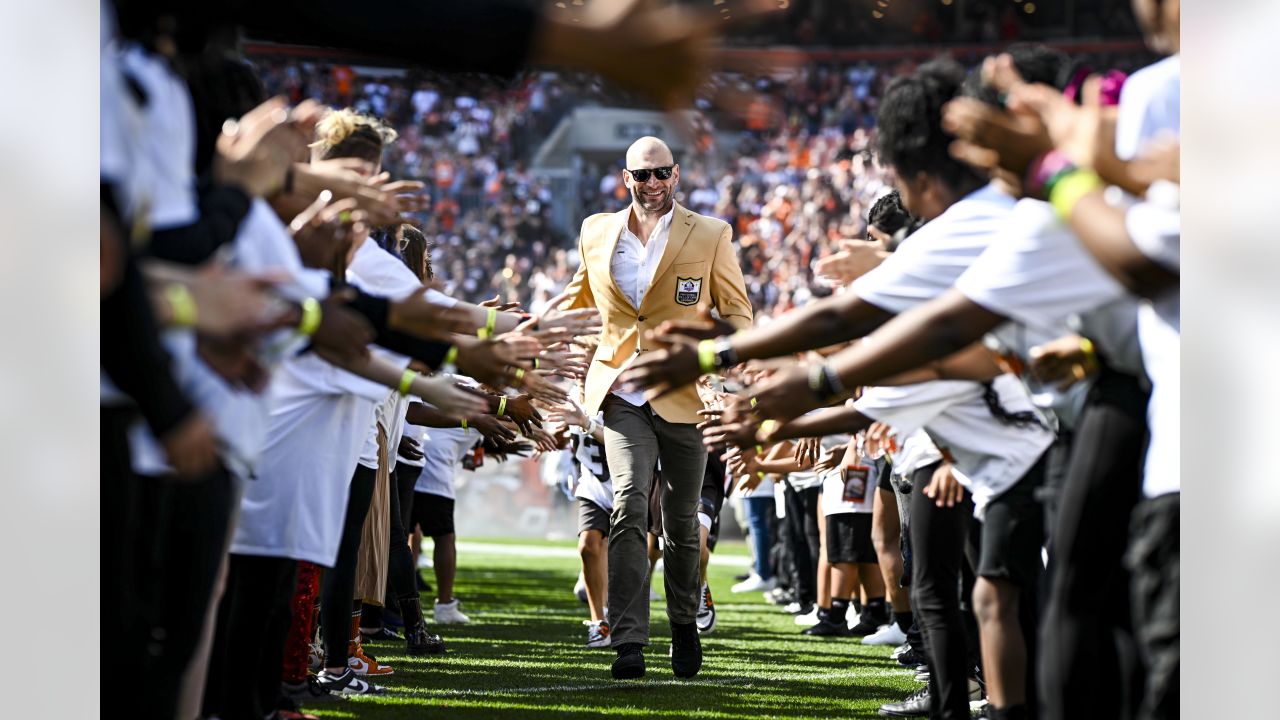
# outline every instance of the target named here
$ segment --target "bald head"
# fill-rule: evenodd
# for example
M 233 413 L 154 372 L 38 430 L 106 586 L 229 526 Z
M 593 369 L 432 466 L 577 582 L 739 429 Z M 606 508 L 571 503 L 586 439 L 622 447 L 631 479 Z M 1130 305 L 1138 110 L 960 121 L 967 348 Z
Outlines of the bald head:
M 662 167 L 674 164 L 672 152 L 665 142 L 657 137 L 645 136 L 634 142 L 629 148 L 626 154 L 626 168 L 631 169 Z

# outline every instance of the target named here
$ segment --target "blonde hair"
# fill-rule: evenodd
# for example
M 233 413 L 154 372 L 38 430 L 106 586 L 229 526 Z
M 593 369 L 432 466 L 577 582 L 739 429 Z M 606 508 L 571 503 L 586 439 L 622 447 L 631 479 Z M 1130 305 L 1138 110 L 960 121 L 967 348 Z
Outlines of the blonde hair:
M 398 132 L 378 118 L 360 113 L 349 107 L 339 110 L 331 110 L 316 125 L 316 141 L 311 144 L 313 156 L 319 159 L 328 159 L 338 157 L 357 157 L 375 162 L 380 160 L 382 149 L 397 140 Z

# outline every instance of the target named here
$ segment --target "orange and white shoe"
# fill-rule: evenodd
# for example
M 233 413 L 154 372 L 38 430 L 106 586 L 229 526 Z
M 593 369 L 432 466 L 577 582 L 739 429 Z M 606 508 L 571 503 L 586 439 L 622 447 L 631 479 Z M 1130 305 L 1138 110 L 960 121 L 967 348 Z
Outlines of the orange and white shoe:
M 597 622 L 587 620 L 582 623 L 588 627 L 588 639 L 586 645 L 589 648 L 603 648 L 611 646 L 610 628 L 607 622 L 603 621 Z
M 379 676 L 388 676 L 394 674 L 394 670 L 391 666 L 379 663 L 375 658 L 365 653 L 361 644 L 353 641 L 349 646 L 349 656 L 348 665 L 357 675 L 374 677 Z

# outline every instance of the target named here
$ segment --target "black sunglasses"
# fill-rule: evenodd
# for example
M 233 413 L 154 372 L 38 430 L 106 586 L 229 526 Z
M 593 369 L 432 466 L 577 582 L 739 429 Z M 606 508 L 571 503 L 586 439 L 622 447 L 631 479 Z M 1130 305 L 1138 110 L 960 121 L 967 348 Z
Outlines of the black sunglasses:
M 640 169 L 632 170 L 628 169 L 628 171 L 635 180 L 640 183 L 646 183 L 652 173 L 660 180 L 667 180 L 672 177 L 674 165 L 650 169 Z

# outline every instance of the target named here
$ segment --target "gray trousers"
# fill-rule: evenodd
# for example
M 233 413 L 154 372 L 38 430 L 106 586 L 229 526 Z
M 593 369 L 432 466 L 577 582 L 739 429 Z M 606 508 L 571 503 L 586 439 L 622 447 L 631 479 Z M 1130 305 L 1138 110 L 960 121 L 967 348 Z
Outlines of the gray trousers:
M 603 403 L 606 456 L 615 493 L 610 535 L 608 571 L 608 615 L 613 647 L 627 643 L 649 644 L 649 598 L 647 545 L 648 519 L 651 489 L 660 493 L 664 572 L 668 619 L 677 624 L 695 622 L 699 591 L 699 535 L 696 514 L 708 455 L 696 424 L 670 423 L 658 416 L 648 404 L 639 408 L 611 394 Z M 653 476 L 658 460 L 662 460 L 660 484 L 654 489 Z

